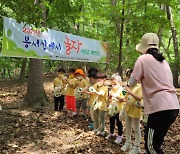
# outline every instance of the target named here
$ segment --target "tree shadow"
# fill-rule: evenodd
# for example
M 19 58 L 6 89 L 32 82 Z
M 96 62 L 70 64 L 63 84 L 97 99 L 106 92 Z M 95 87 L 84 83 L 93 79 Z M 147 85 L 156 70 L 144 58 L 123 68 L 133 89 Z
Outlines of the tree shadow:
M 31 112 L 29 112 L 26 116 L 25 112 L 24 115 L 21 114 L 12 110 L 8 110 L 8 111 L 5 110 L 0 112 L 0 117 L 2 117 L 2 119 L 0 122 L 0 139 L 1 137 L 0 144 L 0 152 L 1 154 L 6 153 L 15 153 L 22 150 L 24 148 L 28 145 L 31 144 L 33 144 L 37 146 L 40 145 L 37 143 L 39 143 L 44 146 L 46 144 L 43 140 L 45 134 L 43 133 L 42 128 L 46 128 L 47 127 L 46 123 L 41 121 L 40 118 L 41 114 L 36 114 L 36 115 Z M 49 146 L 47 145 L 46 145 L 47 147 Z

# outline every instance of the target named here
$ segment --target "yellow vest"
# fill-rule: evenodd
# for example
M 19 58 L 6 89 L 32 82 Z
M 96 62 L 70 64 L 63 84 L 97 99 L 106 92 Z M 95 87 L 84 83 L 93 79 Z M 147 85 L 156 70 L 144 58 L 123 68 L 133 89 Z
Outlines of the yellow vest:
M 63 96 L 65 93 L 65 89 L 66 85 L 65 84 L 62 80 L 62 79 L 58 77 L 56 78 L 55 78 L 53 83 L 54 87 L 54 91 L 57 87 L 60 89 L 62 89 L 61 92 Z
M 66 93 L 67 96 L 74 96 L 75 94 L 75 90 L 73 86 L 75 85 L 76 79 L 74 78 L 70 79 L 72 78 L 69 78 L 68 81 L 71 85 L 67 84 Z
M 87 105 L 91 107 L 92 106 L 94 101 L 96 97 L 96 94 L 92 93 L 93 94 L 89 94 L 89 98 L 88 103 Z M 93 88 L 95 84 L 92 84 L 88 87 L 92 86 Z M 89 91 L 89 90 L 88 89 L 88 91 Z
M 137 100 L 132 96 L 128 94 L 126 96 L 126 102 L 125 109 L 128 115 L 133 118 L 141 118 L 142 114 L 142 108 L 139 108 L 135 106 L 135 103 L 139 101 Z M 138 83 L 135 87 L 133 87 L 129 90 L 131 90 L 131 92 L 140 97 L 142 97 L 142 91 L 141 84 Z
M 113 98 L 112 99 L 109 103 L 109 105 L 116 104 L 117 104 L 117 109 L 116 113 L 118 113 L 122 110 L 124 103 L 125 102 L 121 102 L 117 99 Z M 113 88 L 111 89 L 110 93 L 112 93 L 112 95 L 116 95 L 118 97 L 124 98 L 124 96 L 122 92 L 123 89 L 122 86 L 119 86 L 117 89 Z
M 93 87 L 94 87 L 97 92 L 102 92 L 103 94 L 104 95 L 99 95 L 95 94 L 95 97 L 99 96 L 98 97 L 98 98 L 96 102 L 97 104 L 98 102 L 98 109 L 100 110 L 107 111 L 108 108 L 107 107 L 108 91 L 108 87 L 106 86 L 104 86 L 98 87 L 96 83 Z
M 75 94 L 80 95 L 82 95 L 82 99 L 88 98 L 87 97 L 87 95 L 83 93 L 82 94 L 78 93 L 78 88 L 83 88 L 81 89 L 87 88 L 88 90 L 89 85 L 87 81 L 85 80 L 87 79 L 83 79 L 81 80 L 76 80 L 75 85 L 78 87 L 74 90 L 76 91 Z

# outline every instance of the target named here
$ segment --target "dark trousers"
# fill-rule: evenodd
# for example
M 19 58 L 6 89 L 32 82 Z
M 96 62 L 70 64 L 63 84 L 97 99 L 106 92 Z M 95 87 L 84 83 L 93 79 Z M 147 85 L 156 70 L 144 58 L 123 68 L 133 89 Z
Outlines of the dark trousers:
M 59 96 L 61 97 L 55 97 L 54 95 L 54 109 L 55 111 L 59 111 L 63 110 L 64 106 L 64 95 Z
M 110 133 L 113 134 L 114 132 L 115 126 L 115 122 L 116 120 L 116 124 L 118 129 L 118 135 L 121 136 L 122 136 L 122 130 L 123 132 L 122 126 L 123 128 L 122 123 L 119 119 L 119 113 L 118 113 L 114 116 L 110 117 Z
M 165 135 L 166 135 L 169 128 L 173 123 L 178 115 L 179 111 L 180 110 L 164 110 L 166 111 L 162 111 L 154 113 L 149 115 L 145 132 L 145 144 L 146 154 L 164 154 L 163 150 L 161 149 L 162 143 L 163 145 Z

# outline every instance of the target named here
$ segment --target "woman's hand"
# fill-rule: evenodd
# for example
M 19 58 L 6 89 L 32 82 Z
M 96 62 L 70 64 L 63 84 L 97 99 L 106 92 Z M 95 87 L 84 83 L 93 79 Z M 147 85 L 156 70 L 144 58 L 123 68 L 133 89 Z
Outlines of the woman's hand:
M 132 92 L 131 91 L 129 87 L 125 87 L 126 92 L 137 100 L 139 101 L 143 100 L 141 99 L 143 98 L 137 95 Z
M 127 93 L 131 94 L 131 92 L 130 88 L 126 86 L 125 89 Z

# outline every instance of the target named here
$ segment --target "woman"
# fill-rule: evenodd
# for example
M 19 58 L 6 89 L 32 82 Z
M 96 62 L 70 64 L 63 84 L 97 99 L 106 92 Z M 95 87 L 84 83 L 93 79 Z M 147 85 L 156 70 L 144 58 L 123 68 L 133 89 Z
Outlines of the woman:
M 169 65 L 162 55 L 159 52 L 159 39 L 156 34 L 152 33 L 147 33 L 143 35 L 140 43 L 136 45 L 136 50 L 143 54 L 137 60 L 133 72 L 129 81 L 129 86 L 134 86 L 140 80 L 142 84 L 142 88 L 144 103 L 144 112 L 149 115 L 147 123 L 147 127 L 145 133 L 145 148 L 147 154 L 162 154 L 164 153 L 161 147 L 164 140 L 165 135 L 166 135 L 169 128 L 175 120 L 178 115 L 179 109 L 179 104 L 175 89 L 173 83 L 172 74 Z

